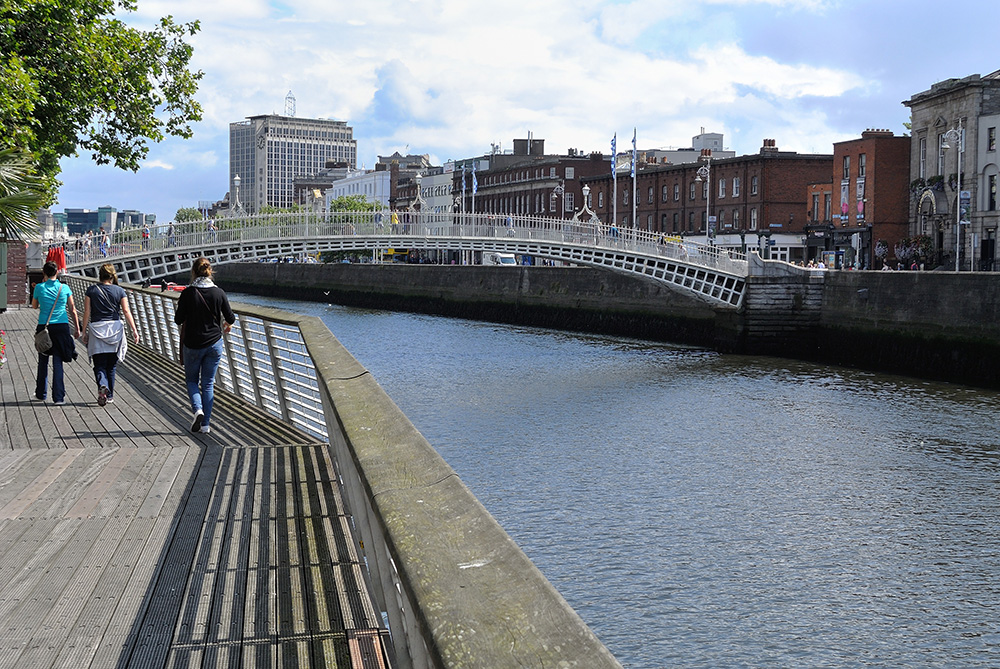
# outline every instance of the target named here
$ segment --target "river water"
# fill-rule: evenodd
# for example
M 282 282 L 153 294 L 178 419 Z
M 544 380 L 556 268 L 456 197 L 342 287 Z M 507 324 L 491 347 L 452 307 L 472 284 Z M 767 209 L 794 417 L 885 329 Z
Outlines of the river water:
M 967 667 L 1000 667 L 1000 441 L 996 392 L 778 359 L 732 356 L 688 347 L 419 315 L 234 296 L 238 300 L 320 316 L 344 345 L 362 363 L 625 667 Z

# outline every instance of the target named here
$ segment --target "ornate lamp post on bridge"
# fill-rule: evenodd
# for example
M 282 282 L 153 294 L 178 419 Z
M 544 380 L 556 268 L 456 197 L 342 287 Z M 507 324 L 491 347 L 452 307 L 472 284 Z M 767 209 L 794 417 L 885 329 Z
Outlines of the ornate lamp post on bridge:
M 706 163 L 699 167 L 697 171 L 696 182 L 706 182 L 706 219 L 705 224 L 706 246 L 711 244 L 712 232 L 713 227 L 710 215 L 711 187 L 711 173 L 710 168 L 712 155 L 710 150 L 703 150 L 700 159 Z
M 956 166 L 958 179 L 955 204 L 955 272 L 960 271 L 960 240 L 961 236 L 962 206 L 963 195 L 962 188 L 962 158 L 964 141 L 961 118 L 959 118 L 958 128 L 951 128 L 942 135 L 943 141 L 941 149 L 952 149 L 951 143 L 955 142 L 956 154 Z
M 564 211 L 565 207 L 565 186 L 563 181 L 560 182 L 553 190 L 550 197 L 554 204 L 561 195 L 562 200 L 559 212 L 559 218 L 563 220 L 565 213 Z

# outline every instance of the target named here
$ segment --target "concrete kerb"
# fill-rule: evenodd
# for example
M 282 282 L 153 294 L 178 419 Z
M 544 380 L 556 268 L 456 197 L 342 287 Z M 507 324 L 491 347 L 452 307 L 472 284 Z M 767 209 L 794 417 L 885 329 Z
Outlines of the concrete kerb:
M 359 363 L 339 343 L 321 322 L 303 318 L 300 327 L 316 365 L 321 393 L 327 393 L 329 441 L 373 572 L 373 579 L 383 590 L 375 596 L 387 611 L 399 667 L 520 667 L 524 666 L 615 667 L 621 666 L 574 611 Z

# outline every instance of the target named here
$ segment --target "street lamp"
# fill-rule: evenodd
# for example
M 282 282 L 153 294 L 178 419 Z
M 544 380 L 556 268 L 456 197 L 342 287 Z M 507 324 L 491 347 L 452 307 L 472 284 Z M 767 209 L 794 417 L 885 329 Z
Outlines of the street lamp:
M 955 142 L 957 161 L 956 165 L 958 178 L 955 207 L 955 272 L 960 271 L 959 259 L 960 253 L 960 247 L 962 183 L 962 164 L 963 142 L 962 121 L 960 117 L 958 124 L 958 128 L 953 128 L 946 131 L 942 137 L 944 141 L 941 146 L 942 150 L 952 148 L 950 143 Z
M 554 204 L 558 198 L 562 195 L 562 204 L 561 209 L 559 212 L 559 218 L 562 219 L 564 218 L 564 210 L 563 212 L 565 201 L 565 188 L 564 184 L 561 180 L 560 183 L 554 188 L 550 197 Z
M 710 170 L 711 156 L 710 152 L 703 151 L 701 158 L 706 163 L 698 168 L 695 182 L 699 182 L 705 181 L 707 186 L 706 197 L 706 219 L 705 223 L 706 229 L 706 245 L 711 244 L 710 200 L 711 202 L 711 174 Z
M 239 191 L 241 180 L 238 174 L 236 174 L 233 180 L 235 192 L 235 200 L 233 208 L 233 213 L 237 215 L 242 215 L 243 213 L 242 205 L 241 205 L 239 197 Z

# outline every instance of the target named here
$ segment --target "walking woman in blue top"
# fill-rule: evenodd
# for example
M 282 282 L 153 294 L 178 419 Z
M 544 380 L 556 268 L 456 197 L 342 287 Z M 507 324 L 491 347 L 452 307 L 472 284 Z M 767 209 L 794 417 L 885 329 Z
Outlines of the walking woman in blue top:
M 228 332 L 236 317 L 223 290 L 214 284 L 210 261 L 204 257 L 199 257 L 193 263 L 191 271 L 192 282 L 182 293 L 177 303 L 174 321 L 182 327 L 182 358 L 185 370 L 185 379 L 193 413 L 192 432 L 209 433 L 214 397 L 214 384 L 216 375 L 224 350 L 223 334 Z
M 54 262 L 46 262 L 43 267 L 44 281 L 36 285 L 33 293 L 32 306 L 40 311 L 36 333 L 45 328 L 47 323 L 53 346 L 47 353 L 39 353 L 35 394 L 36 400 L 45 400 L 49 358 L 52 357 L 52 400 L 57 405 L 65 404 L 65 390 L 63 374 L 63 362 L 72 362 L 77 356 L 74 339 L 80 335 L 80 325 L 70 288 L 57 280 L 58 268 Z M 74 331 L 71 337 L 69 323 L 73 323 Z

